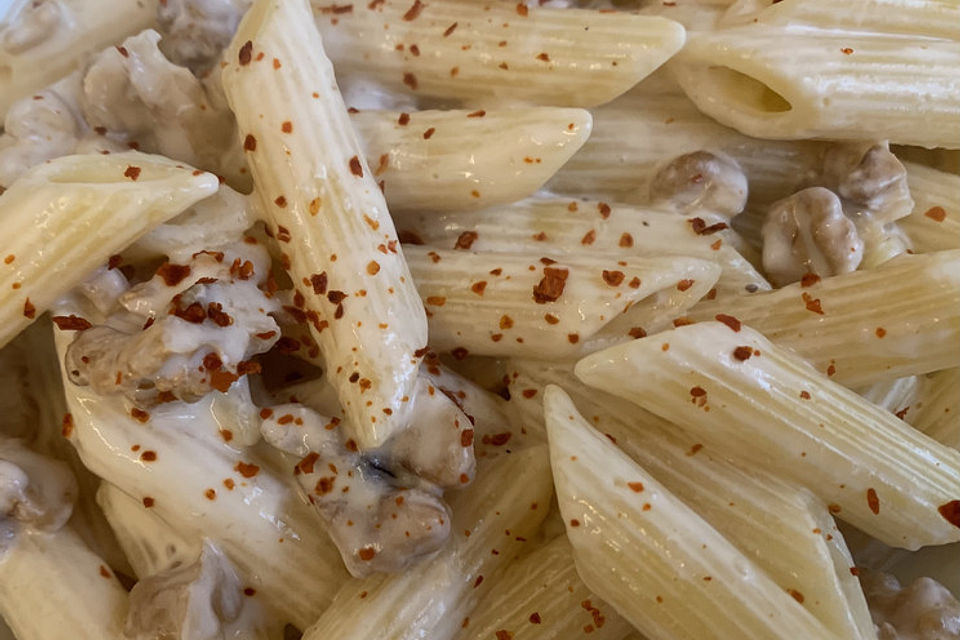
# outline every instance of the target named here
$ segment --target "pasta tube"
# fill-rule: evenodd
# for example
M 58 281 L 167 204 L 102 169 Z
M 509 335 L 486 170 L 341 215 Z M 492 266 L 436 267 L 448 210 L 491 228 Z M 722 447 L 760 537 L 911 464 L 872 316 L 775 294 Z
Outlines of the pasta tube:
M 438 555 L 399 575 L 375 575 L 345 584 L 327 610 L 313 626 L 304 633 L 304 640 L 325 640 L 332 637 L 347 640 L 367 640 L 374 637 L 384 640 L 426 638 L 449 640 L 468 623 L 467 619 L 476 602 L 497 585 L 496 575 L 509 560 L 522 551 L 536 532 L 547 511 L 551 496 L 550 476 L 545 447 L 537 446 L 492 460 L 480 468 L 473 486 L 456 493 L 451 502 L 453 517 L 451 542 Z
M 779 346 L 789 348 L 812 363 L 818 371 L 847 386 L 858 387 L 885 380 L 924 373 L 955 366 L 960 359 L 960 251 L 954 250 L 914 256 L 903 255 L 875 269 L 850 273 L 820 280 L 814 276 L 772 292 L 745 297 L 734 303 L 719 301 L 699 305 L 687 314 L 693 320 L 712 320 L 719 314 L 728 314 L 758 330 Z
M 953 368 L 929 375 L 921 381 L 921 389 L 913 403 L 904 408 L 905 419 L 912 425 L 937 441 L 956 449 L 960 449 L 960 368 Z
M 420 111 L 411 114 L 391 112 L 362 111 L 351 116 L 370 168 L 382 187 L 390 210 L 462 211 L 507 204 L 529 196 L 542 186 L 586 141 L 591 132 L 591 115 L 585 110 L 540 107 L 523 109 Z
M 603 202 L 549 198 L 532 198 L 508 206 L 486 210 L 482 212 L 408 215 L 401 216 L 399 224 L 406 242 L 428 244 L 444 248 L 467 248 L 483 252 L 548 254 L 555 259 L 565 254 L 640 255 L 646 257 L 672 255 L 698 258 L 718 263 L 722 269 L 717 285 L 717 294 L 737 294 L 770 289 L 769 285 L 739 250 L 746 248 L 742 240 L 724 224 L 713 225 L 696 216 L 686 216 L 662 209 Z
M 103 1 L 93 2 L 86 0 L 60 0 L 56 2 L 21 2 L 18 10 L 0 29 L 0 69 L 5 70 L 0 77 L 0 119 L 14 102 L 57 80 L 85 64 L 90 55 L 108 46 L 119 43 L 125 38 L 151 26 L 154 22 L 157 9 L 157 0 L 116 3 Z
M 429 316 L 432 347 L 450 351 L 460 359 L 468 355 L 548 354 L 556 358 L 571 357 L 583 349 L 596 350 L 590 343 L 595 336 L 605 342 L 628 340 L 633 326 L 645 325 L 652 330 L 684 312 L 713 286 L 720 272 L 716 265 L 694 258 L 635 258 L 618 260 L 596 254 L 532 258 L 529 254 L 475 253 L 458 250 L 429 251 L 426 247 L 407 247 L 407 258 Z M 649 307 L 640 303 L 662 291 L 667 301 L 652 303 Z M 597 335 L 605 325 L 614 325 L 620 329 Z
M 201 173 L 162 157 L 130 152 L 121 154 L 67 156 L 36 167 L 16 181 L 0 198 L 0 216 L 4 221 L 8 253 L 0 270 L 0 346 L 4 345 L 40 315 L 56 300 L 78 284 L 100 265 L 155 226 L 173 217 L 217 190 L 218 182 L 213 174 Z
M 860 34 L 835 30 L 800 27 L 772 28 L 755 24 L 698 35 L 690 41 L 671 66 L 685 92 L 704 113 L 745 134 L 760 138 L 799 139 L 822 137 L 836 139 L 888 139 L 893 143 L 960 148 L 960 80 L 954 71 L 960 62 L 960 42 L 934 39 L 912 39 L 877 33 Z
M 670 58 L 685 43 L 684 27 L 665 18 L 531 7 L 505 0 L 479 4 L 470 0 L 445 0 L 428 3 L 405 0 L 387 0 L 374 3 L 356 3 L 341 11 L 318 1 L 314 2 L 316 20 L 338 73 L 348 80 L 365 79 L 397 92 L 455 100 L 474 106 L 506 101 L 518 103 L 587 107 L 607 102 L 630 88 Z
M 319 343 L 361 450 L 379 446 L 408 422 L 422 348 L 427 345 L 427 319 L 400 249 L 386 204 L 370 169 L 362 159 L 362 153 L 334 79 L 332 67 L 304 0 L 277 2 L 264 0 L 256 2 L 244 19 L 226 56 L 223 81 L 228 100 L 235 111 L 255 182 L 274 233 L 283 249 L 285 264 L 304 303 L 302 314 L 310 320 L 314 339 Z
M 127 594 L 111 570 L 82 541 L 69 526 L 52 533 L 32 533 L 21 535 L 0 561 L 0 614 L 19 640 L 73 640 L 77 638 L 121 638 L 127 607 Z M 70 589 L 68 597 L 52 597 L 51 585 L 61 585 Z
M 807 491 L 753 467 L 749 470 L 726 459 L 724 452 L 705 445 L 695 435 L 684 433 L 665 420 L 629 402 L 579 383 L 570 367 L 539 362 L 510 361 L 507 371 L 511 381 L 511 402 L 527 417 L 527 430 L 534 433 L 543 431 L 542 398 L 546 385 L 560 385 L 595 428 L 605 434 L 627 454 L 768 574 L 780 588 L 794 595 L 809 612 L 841 637 L 873 639 L 873 625 L 859 583 L 853 573 L 854 561 L 825 504 Z
M 915 252 L 922 253 L 954 249 L 960 249 L 960 176 L 906 161 L 909 188 L 915 203 L 912 213 L 897 222 L 903 231 L 909 236 Z
M 565 535 L 561 535 L 515 562 L 497 580 L 496 588 L 492 589 L 471 613 L 467 627 L 457 636 L 459 640 L 488 640 L 504 634 L 515 640 L 560 640 L 588 632 L 593 640 L 622 640 L 634 628 L 612 608 L 595 596 L 578 577 L 573 559 L 572 549 Z
M 550 454 L 560 508 L 574 552 L 578 573 L 587 585 L 643 633 L 652 637 L 727 638 L 838 638 L 776 585 L 759 567 L 644 470 L 588 425 L 560 387 L 548 387 L 545 393 L 545 415 L 550 443 Z
M 751 328 L 734 323 L 708 322 L 681 328 L 593 355 L 577 363 L 576 374 L 588 384 L 618 394 L 695 434 L 705 444 L 809 488 L 829 505 L 831 512 L 886 544 L 908 549 L 960 541 L 960 452 L 947 448 L 846 389 L 816 373 L 793 353 L 770 342 Z
M 795 191 L 805 173 L 816 165 L 818 151 L 824 144 L 816 142 L 785 142 L 748 137 L 706 116 L 682 93 L 648 93 L 641 90 L 642 86 L 609 103 L 593 110 L 594 124 L 590 138 L 574 156 L 548 183 L 548 188 L 559 193 L 604 195 L 625 202 L 647 202 L 658 171 L 670 160 L 680 155 L 698 151 L 721 152 L 735 159 L 748 177 L 750 204 L 770 203 Z
M 328 604 L 347 574 L 335 547 L 323 533 L 310 506 L 293 498 L 295 490 L 285 479 L 290 473 L 264 449 L 235 450 L 215 435 L 221 427 L 212 405 L 215 397 L 211 393 L 193 406 L 188 427 L 178 425 L 178 402 L 160 406 L 149 412 L 126 408 L 120 396 L 100 396 L 90 387 L 66 385 L 68 407 L 72 413 L 73 427 L 68 434 L 86 467 L 138 501 L 183 537 L 197 545 L 204 536 L 216 541 L 265 605 L 302 629 L 312 622 Z M 57 335 L 58 352 L 62 360 L 71 336 Z

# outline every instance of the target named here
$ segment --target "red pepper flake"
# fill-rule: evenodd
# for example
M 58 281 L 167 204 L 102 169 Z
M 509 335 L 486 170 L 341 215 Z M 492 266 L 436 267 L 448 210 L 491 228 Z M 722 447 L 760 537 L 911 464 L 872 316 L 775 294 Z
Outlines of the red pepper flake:
M 860 572 L 858 568 L 856 567 L 850 567 L 849 570 L 852 576 L 859 576 Z
M 242 461 L 238 461 L 234 468 L 234 470 L 241 474 L 245 478 L 251 478 L 256 476 L 259 472 L 260 468 L 258 465 L 250 463 L 246 463 Z
M 284 121 L 281 126 L 282 133 L 290 134 L 293 130 L 293 126 L 291 121 Z
M 222 439 L 226 442 L 232 441 L 233 437 L 233 432 L 228 429 L 219 429 L 219 433 Z
M 938 507 L 938 511 L 943 518 L 956 527 L 960 528 L 960 500 L 953 500 Z
M 135 166 L 129 165 L 124 172 L 124 176 L 131 179 L 132 181 L 136 181 L 139 177 L 141 173 L 141 168 Z
M 319 458 L 319 454 L 315 452 L 310 452 L 301 460 L 296 464 L 294 471 L 295 474 L 312 474 L 315 468 L 315 464 Z
M 544 52 L 542 52 L 536 56 L 538 60 L 544 61 L 545 62 L 549 62 L 550 58 L 548 54 Z
M 503 315 L 499 321 L 499 328 L 504 330 L 512 328 L 514 326 L 514 322 L 512 318 L 507 315 Z
M 877 338 L 884 338 L 886 334 L 886 330 L 885 329 L 881 327 L 877 327 L 875 331 L 875 334 Z
M 458 347 L 451 350 L 451 355 L 457 360 L 462 360 L 466 358 L 469 353 L 467 349 L 463 347 Z
M 940 206 L 934 206 L 927 210 L 924 214 L 927 217 L 932 219 L 937 222 L 943 222 L 946 217 L 946 212 L 944 208 Z
M 519 2 L 516 7 L 517 14 L 523 17 L 528 17 L 528 7 L 523 2 Z
M 690 389 L 690 395 L 696 398 L 703 397 L 708 393 L 700 386 L 696 386 Z
M 60 330 L 77 331 L 82 331 L 90 328 L 92 324 L 84 318 L 72 314 L 68 316 L 55 316 L 50 319 L 57 325 Z
M 321 14 L 333 14 L 338 15 L 353 12 L 353 4 L 343 5 L 339 5 L 334 4 L 329 7 L 319 7 Z M 368 8 L 372 10 L 379 4 L 383 4 L 384 0 L 375 0 L 368 5 Z
M 507 432 L 502 432 L 491 436 L 489 435 L 484 435 L 481 440 L 484 445 L 503 446 L 511 439 L 513 433 Z
M 559 323 L 560 319 L 556 316 L 548 313 L 544 315 L 544 320 L 549 324 L 554 325 Z
M 635 289 L 639 288 L 641 286 L 642 282 L 640 278 L 635 276 L 628 284 L 629 287 Z
M 472 284 L 471 287 L 472 292 L 479 296 L 483 296 L 487 283 L 486 281 L 479 281 Z
M 443 296 L 428 296 L 425 300 L 427 304 L 435 306 L 443 306 L 447 299 Z
M 61 433 L 64 438 L 69 438 L 72 434 L 74 427 L 74 425 L 71 413 L 66 413 L 62 420 L 62 424 Z
M 634 241 L 632 235 L 624 231 L 619 240 L 619 246 L 622 248 L 628 248 L 633 247 Z
M 252 41 L 247 40 L 242 46 L 239 51 L 238 56 L 238 61 L 241 66 L 247 66 L 251 61 L 252 55 L 253 45 Z
M 622 272 L 617 270 L 613 271 L 603 270 L 602 275 L 604 282 L 613 287 L 619 286 L 625 280 L 625 274 Z
M 145 497 L 141 500 L 145 508 L 151 508 L 154 506 L 155 502 L 154 498 L 150 497 Z
M 589 245 L 593 244 L 596 238 L 596 234 L 595 230 L 590 230 L 585 234 L 581 240 L 581 244 L 585 245 Z
M 15 259 L 15 255 L 11 254 L 7 256 L 6 256 L 4 260 L 5 265 L 6 264 L 11 264 Z
M 805 599 L 802 593 L 793 589 L 786 589 L 787 593 L 793 597 L 798 603 L 802 604 Z
M 150 419 L 150 415 L 149 413 L 138 408 L 135 407 L 131 409 L 131 416 L 136 420 L 142 423 L 146 423 Z
M 478 110 L 473 112 L 472 112 L 467 115 L 468 118 L 480 118 L 485 116 L 487 111 L 483 110 Z
M 604 202 L 600 202 L 597 206 L 599 214 L 603 219 L 607 219 L 611 214 L 611 208 L 608 204 Z
M 698 235 L 711 235 L 729 227 L 726 223 L 721 222 L 708 226 L 702 218 L 696 217 L 689 220 L 693 231 Z
M 459 23 L 455 22 L 454 22 L 444 31 L 443 36 L 443 37 L 447 37 L 451 35 L 457 27 Z
M 261 373 L 262 368 L 259 362 L 251 360 L 244 360 L 237 363 L 237 373 L 240 375 L 252 375 Z
M 808 400 L 811 398 L 811 394 L 807 391 L 805 390 L 801 390 L 799 397 L 802 399 Z
M 628 331 L 628 335 L 633 338 L 636 339 L 642 338 L 647 336 L 647 332 L 641 327 L 633 327 Z
M 749 359 L 753 354 L 753 349 L 748 346 L 738 346 L 733 353 L 734 358 L 740 361 L 745 361 Z
M 832 503 L 828 505 L 828 510 L 831 514 L 836 515 L 840 513 L 842 509 L 841 508 L 838 504 Z
M 157 456 L 156 451 L 148 450 L 143 452 L 140 456 L 140 460 L 147 462 L 152 462 L 156 460 Z
M 868 488 L 866 493 L 868 506 L 875 515 L 879 515 L 880 505 L 878 496 L 874 488 Z
M 426 140 L 430 139 L 432 137 L 436 130 L 434 127 L 429 127 L 423 134 L 423 138 Z
M 691 457 L 697 454 L 703 447 L 703 445 L 699 443 L 695 443 L 697 444 L 692 445 L 690 450 L 684 455 Z
M 805 304 L 807 310 L 822 315 L 824 314 L 822 308 L 820 299 L 816 299 L 809 295 L 809 294 L 805 292 L 802 294 L 802 298 Z
M 538 612 L 533 612 L 529 617 L 529 622 L 532 624 L 541 624 L 542 620 L 541 617 Z
M 628 482 L 627 485 L 633 492 L 639 493 L 644 490 L 644 485 L 640 482 Z
M 243 147 L 245 151 L 255 151 L 257 147 L 257 143 L 256 139 L 252 134 L 247 134 L 244 141 Z
M 533 398 L 537 393 L 537 389 L 529 388 L 528 389 L 524 389 L 522 392 L 523 397 L 529 399 Z
M 851 48 L 847 47 L 846 48 L 842 48 L 841 51 L 843 54 L 848 55 L 852 54 L 855 51 Z
M 418 82 L 416 76 L 412 73 L 406 71 L 403 75 L 403 83 L 407 86 L 411 88 L 412 90 L 416 90 L 418 86 Z
M 466 429 L 461 432 L 461 447 L 468 447 L 472 446 L 474 437 L 474 429 Z
M 262 408 L 259 414 L 261 418 L 265 420 L 270 418 L 273 414 L 273 410 L 269 408 Z
M 695 321 L 687 317 L 681 317 L 673 320 L 674 327 L 678 327 L 690 325 L 695 323 Z
M 420 0 L 415 0 L 413 5 L 407 11 L 402 18 L 405 21 L 412 21 L 418 17 L 425 6 Z
M 29 319 L 34 319 L 36 314 L 36 307 L 33 305 L 28 297 L 24 303 L 23 315 Z
M 251 587 L 247 587 L 243 589 L 243 593 L 248 597 L 252 597 L 256 594 L 256 590 Z
M 896 412 L 895 411 L 894 415 L 901 420 L 904 420 L 906 415 L 909 410 L 910 406 L 908 406 Z
M 836 368 L 834 364 L 830 364 L 827 368 L 826 372 L 828 376 L 828 377 L 833 376 L 836 372 Z
M 363 177 L 363 171 L 361 163 L 357 155 L 355 155 L 350 159 L 349 164 L 350 170 L 352 174 L 358 177 Z
M 503 629 L 499 629 L 495 633 L 496 640 L 513 640 L 514 634 L 510 631 Z
M 822 279 L 816 274 L 808 272 L 803 275 L 801 281 L 801 287 L 806 288 L 812 286 L 817 283 Z
M 208 488 L 204 493 L 205 497 L 209 500 L 212 501 L 216 499 L 216 492 L 213 488 Z
M 677 284 L 677 289 L 682 292 L 687 290 L 692 287 L 695 281 L 691 279 L 681 279 Z
M 740 332 L 742 324 L 738 319 L 732 316 L 724 314 L 717 314 L 714 319 L 726 325 L 735 332 Z
M 564 268 L 544 267 L 544 276 L 538 284 L 533 287 L 533 299 L 538 304 L 542 304 L 555 301 L 562 295 L 566 281 L 569 275 L 569 270 Z

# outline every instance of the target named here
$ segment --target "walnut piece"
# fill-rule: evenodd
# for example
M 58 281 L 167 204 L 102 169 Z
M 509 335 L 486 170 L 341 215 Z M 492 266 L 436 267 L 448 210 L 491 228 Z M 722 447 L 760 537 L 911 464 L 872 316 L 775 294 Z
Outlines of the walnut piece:
M 747 200 L 748 188 L 746 176 L 736 161 L 728 156 L 700 150 L 676 157 L 657 173 L 650 185 L 650 201 L 655 202 L 667 202 L 673 204 L 680 212 L 685 213 L 696 210 L 713 212 L 729 218 L 743 211 Z
M 829 190 L 821 187 L 810 187 L 772 204 L 762 229 L 763 245 L 762 261 L 767 275 L 773 283 L 779 287 L 798 281 L 808 272 L 824 277 L 855 271 L 862 259 L 864 247 L 853 221 L 845 216 L 840 199 Z
M 887 223 L 909 214 L 914 207 L 907 181 L 906 169 L 884 142 L 867 142 L 863 143 L 838 143 L 830 146 L 824 154 L 820 183 L 851 204 L 868 209 L 878 222 Z
M 960 602 L 940 583 L 928 577 L 920 577 L 904 589 L 894 576 L 880 572 L 861 570 L 860 578 L 873 620 L 877 626 L 880 640 L 946 640 L 960 638 Z

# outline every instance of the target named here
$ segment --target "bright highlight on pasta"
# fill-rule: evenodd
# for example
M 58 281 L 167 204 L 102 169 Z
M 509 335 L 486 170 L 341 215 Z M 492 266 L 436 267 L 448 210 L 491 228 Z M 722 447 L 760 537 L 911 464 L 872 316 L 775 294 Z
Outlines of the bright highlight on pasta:
M 142 0 L 11 0 L 0 12 L 0 412 L 0 640 L 374 640 L 772 640 L 960 640 L 960 68 L 960 8 L 954 0 L 359 0 Z

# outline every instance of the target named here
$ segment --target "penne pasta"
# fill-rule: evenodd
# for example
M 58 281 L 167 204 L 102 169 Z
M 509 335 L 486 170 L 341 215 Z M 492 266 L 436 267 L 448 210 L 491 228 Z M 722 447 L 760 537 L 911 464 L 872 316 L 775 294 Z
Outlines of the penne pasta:
M 572 357 L 584 350 L 595 350 L 594 337 L 602 343 L 629 340 L 635 327 L 661 328 L 689 308 L 713 286 L 720 272 L 716 265 L 696 258 L 641 258 L 622 256 L 607 257 L 594 254 L 534 258 L 528 254 L 478 253 L 459 250 L 430 250 L 426 247 L 407 247 L 406 255 L 429 318 L 432 347 L 453 353 L 460 360 L 468 354 L 493 356 L 513 354 L 544 355 L 556 358 Z
M 362 111 L 351 116 L 370 168 L 382 188 L 391 211 L 463 211 L 507 204 L 529 196 L 542 186 L 586 141 L 591 132 L 591 115 L 583 110 L 541 107 L 524 109 L 421 111 L 410 113 Z
M 788 142 L 751 138 L 704 115 L 686 96 L 679 92 L 647 93 L 640 86 L 619 98 L 593 110 L 593 130 L 587 142 L 557 173 L 548 183 L 547 188 L 559 193 L 594 194 L 623 202 L 646 203 L 658 172 L 672 159 L 683 154 L 702 150 L 714 153 L 724 153 L 737 161 L 749 181 L 749 201 L 752 206 L 766 205 L 795 191 L 806 173 L 815 167 L 823 142 Z
M 922 253 L 955 249 L 960 248 L 960 175 L 952 174 L 911 162 L 904 162 L 908 172 L 908 182 L 915 205 L 910 215 L 898 221 L 899 225 L 908 236 L 915 252 Z
M 281 613 L 285 619 L 304 629 L 327 607 L 340 584 L 347 576 L 337 550 L 325 535 L 308 504 L 292 498 L 294 490 L 286 479 L 290 470 L 271 457 L 268 448 L 238 450 L 223 442 L 220 419 L 230 417 L 216 412 L 212 393 L 186 411 L 177 402 L 146 411 L 128 408 L 120 397 L 103 398 L 90 388 L 68 384 L 65 388 L 73 426 L 68 435 L 85 465 L 94 473 L 133 498 L 197 547 L 203 536 L 214 540 L 235 564 L 242 577 L 269 609 Z M 61 361 L 71 337 L 62 332 L 56 337 Z M 152 421 L 162 419 L 163 429 L 152 426 Z M 226 422 L 227 428 L 238 428 L 231 422 Z M 78 310 L 64 307 L 63 313 Z
M 14 102 L 44 87 L 86 64 L 90 55 L 108 46 L 120 43 L 125 38 L 151 26 L 156 19 L 157 1 L 113 3 L 104 1 L 72 0 L 61 0 L 57 2 L 20 2 L 0 27 L 0 69 L 4 70 L 0 77 L 0 118 L 4 117 L 7 111 Z
M 9 549 L 5 549 L 0 565 L 0 615 L 10 627 L 18 640 L 74 640 L 78 638 L 121 638 L 127 607 L 127 593 L 101 558 L 93 553 L 69 526 L 52 533 L 23 533 Z M 52 598 L 51 587 L 55 585 L 70 586 L 71 598 Z
M 162 157 L 130 152 L 121 154 L 69 156 L 38 166 L 23 176 L 0 196 L 0 212 L 8 239 L 3 268 L 0 272 L 0 325 L 0 346 L 5 344 L 38 317 L 56 300 L 77 285 L 99 266 L 150 229 L 180 213 L 198 201 L 214 193 L 218 184 L 215 175 L 197 172 Z
M 593 640 L 623 640 L 634 628 L 612 608 L 595 596 L 578 577 L 570 544 L 565 535 L 560 535 L 514 563 L 497 580 L 496 586 L 478 604 L 471 614 L 468 626 L 455 637 L 459 640 L 490 640 L 499 634 L 515 640 L 560 640 L 588 632 Z
M 960 450 L 960 370 L 956 367 L 931 374 L 920 380 L 920 388 L 912 403 L 902 408 L 905 419 L 913 426 L 944 445 Z
M 546 447 L 538 446 L 501 457 L 480 468 L 473 486 L 457 492 L 451 500 L 453 517 L 451 542 L 433 558 L 402 574 L 390 576 L 382 574 L 346 583 L 325 613 L 304 633 L 303 640 L 325 640 L 332 637 L 347 640 L 367 640 L 374 637 L 384 640 L 427 638 L 449 640 L 461 629 L 469 625 L 469 616 L 475 604 L 496 586 L 498 574 L 510 559 L 521 552 L 536 533 L 552 498 Z
M 801 25 L 826 29 L 839 29 L 872 33 L 896 34 L 904 36 L 960 40 L 960 6 L 948 0 L 851 0 L 838 5 L 827 0 L 741 0 L 730 6 L 719 25 L 745 24 L 756 20 L 759 24 L 780 26 Z
M 227 98 L 237 117 L 254 180 L 273 232 L 283 247 L 285 265 L 304 304 L 298 312 L 310 321 L 313 337 L 320 346 L 361 449 L 378 447 L 408 422 L 422 350 L 427 343 L 427 326 L 422 306 L 397 241 L 388 209 L 369 166 L 361 159 L 362 153 L 333 76 L 333 70 L 304 0 L 280 3 L 260 1 L 247 13 L 226 56 L 223 80 Z
M 527 417 L 527 430 L 539 433 L 543 428 L 542 397 L 547 385 L 560 385 L 595 428 L 601 432 L 755 563 L 782 589 L 793 594 L 810 613 L 843 638 L 874 638 L 872 622 L 858 582 L 851 570 L 855 563 L 825 504 L 804 490 L 756 468 L 747 469 L 727 459 L 724 451 L 704 445 L 695 435 L 684 433 L 673 424 L 622 399 L 584 385 L 576 379 L 570 367 L 539 362 L 510 361 L 509 366 L 511 401 Z
M 200 539 L 190 540 L 182 536 L 152 511 L 144 508 L 142 500 L 129 495 L 108 482 L 103 482 L 96 495 L 97 502 L 117 536 L 117 540 L 137 577 L 146 577 L 157 573 L 177 563 L 188 563 L 199 554 L 201 548 Z
M 953 71 L 960 62 L 960 42 L 934 39 L 915 40 L 884 33 L 858 33 L 794 26 L 775 29 L 758 23 L 699 35 L 691 40 L 671 65 L 682 87 L 699 109 L 724 124 L 753 137 L 784 139 L 830 138 L 835 139 L 888 139 L 894 143 L 957 148 L 960 143 L 960 80 Z M 881 84 L 874 80 L 879 76 L 886 78 Z
M 384 88 L 398 93 L 457 101 L 470 106 L 509 103 L 588 107 L 612 100 L 645 77 L 671 57 L 685 42 L 683 26 L 665 18 L 531 7 L 506 0 L 499 0 L 481 5 L 469 0 L 444 0 L 430 3 L 390 0 L 373 3 L 355 3 L 345 10 L 316 0 L 313 4 L 317 22 L 342 81 L 373 81 Z
M 588 587 L 606 600 L 641 632 L 651 637 L 728 638 L 838 638 L 768 578 L 766 574 L 707 523 L 583 419 L 571 401 L 559 387 L 548 387 L 545 392 L 545 415 L 557 495 L 580 575 Z
M 716 447 L 732 456 L 808 488 L 829 504 L 831 512 L 886 544 L 909 549 L 960 541 L 960 525 L 956 511 L 960 503 L 960 454 L 923 435 L 889 413 L 817 373 L 793 353 L 775 345 L 748 326 L 711 322 L 685 327 L 590 356 L 577 364 L 576 374 L 588 384 L 623 396 L 698 436 L 706 446 Z
M 759 331 L 779 346 L 791 349 L 814 365 L 817 370 L 846 386 L 859 387 L 886 380 L 931 372 L 956 365 L 960 358 L 960 252 L 953 250 L 913 256 L 905 255 L 869 271 L 859 271 L 823 279 L 813 277 L 771 292 L 745 297 L 735 303 L 719 301 L 700 304 L 687 314 L 693 320 L 712 320 L 719 314 L 728 314 Z
M 722 268 L 715 295 L 733 295 L 770 289 L 770 285 L 739 250 L 744 248 L 752 259 L 753 253 L 737 235 L 723 224 L 709 224 L 696 216 L 687 216 L 663 209 L 576 199 L 532 198 L 505 207 L 470 213 L 400 215 L 398 225 L 406 242 L 427 244 L 443 248 L 469 248 L 480 252 L 548 254 L 555 259 L 560 255 L 680 256 L 697 258 L 718 263 Z

